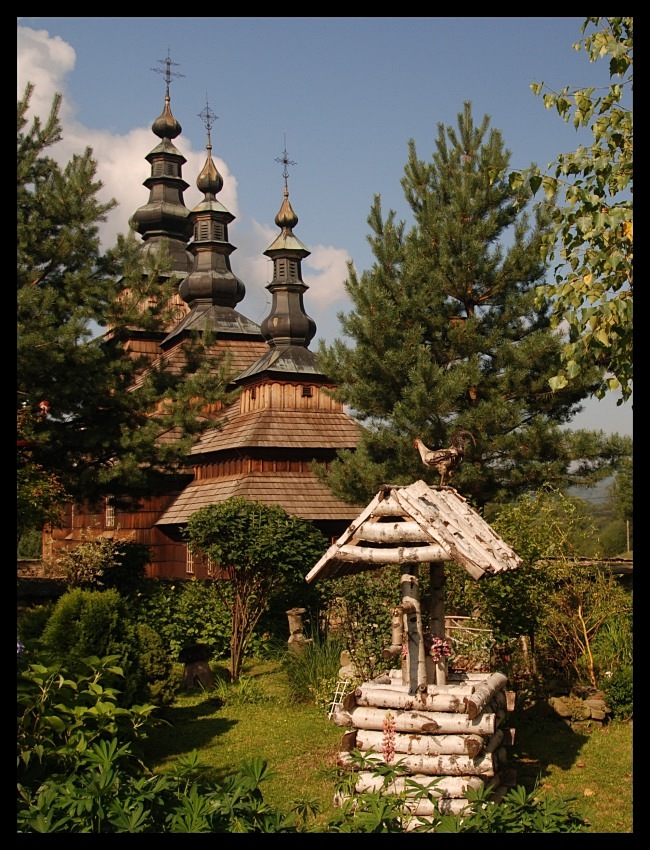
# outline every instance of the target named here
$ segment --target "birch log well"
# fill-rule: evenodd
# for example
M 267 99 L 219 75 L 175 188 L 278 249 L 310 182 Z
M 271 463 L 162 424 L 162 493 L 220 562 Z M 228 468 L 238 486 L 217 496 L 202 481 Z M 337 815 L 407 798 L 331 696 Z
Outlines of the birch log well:
M 478 790 L 486 784 L 486 779 L 476 776 L 467 776 L 439 777 L 433 778 L 429 775 L 417 774 L 407 778 L 398 777 L 387 785 L 384 785 L 384 778 L 369 771 L 361 771 L 358 775 L 355 787 L 356 793 L 379 792 L 383 794 L 401 794 L 406 791 L 411 782 L 415 782 L 435 798 L 457 798 L 464 797 L 469 789 Z
M 465 713 L 465 701 L 475 695 L 462 690 L 455 692 L 451 690 L 447 691 L 436 687 L 433 692 L 429 692 L 429 688 L 425 685 L 423 690 L 416 693 L 407 692 L 403 689 L 384 686 L 374 686 L 364 683 L 347 696 L 344 702 L 344 706 L 347 710 L 354 700 L 355 705 L 393 709 Z
M 465 699 L 466 710 L 469 718 L 472 719 L 478 716 L 489 701 L 499 692 L 503 690 L 507 681 L 507 677 L 501 673 L 494 673 L 476 687 L 475 692 L 470 696 Z
M 403 711 L 391 709 L 396 732 L 412 732 L 443 735 L 450 734 L 475 734 L 483 737 L 492 736 L 506 715 L 505 711 L 493 712 L 485 712 L 472 720 L 465 714 L 446 712 Z M 341 726 L 353 726 L 359 729 L 382 730 L 386 713 L 385 709 L 358 706 L 348 709 L 335 710 L 333 718 L 335 724 Z
M 396 753 L 434 755 L 464 755 L 474 759 L 484 747 L 486 741 L 480 736 L 475 734 L 461 735 L 444 735 L 395 733 L 393 745 Z M 350 751 L 356 748 L 363 751 L 372 750 L 377 752 L 381 751 L 383 743 L 383 732 L 376 730 L 357 730 L 343 736 L 342 749 Z M 503 732 L 494 746 L 494 750 L 498 747 L 503 739 Z M 491 741 L 496 737 L 492 736 Z
M 417 773 L 440 776 L 468 776 L 472 775 L 493 776 L 496 772 L 494 754 L 484 752 L 475 758 L 459 755 L 440 755 L 436 756 L 422 755 L 409 755 L 397 754 L 392 758 L 390 763 L 396 766 L 398 771 L 411 775 Z M 341 751 L 338 756 L 337 763 L 339 767 L 354 769 L 355 761 L 349 752 Z M 387 763 L 382 753 L 365 753 L 367 764 L 383 765 Z

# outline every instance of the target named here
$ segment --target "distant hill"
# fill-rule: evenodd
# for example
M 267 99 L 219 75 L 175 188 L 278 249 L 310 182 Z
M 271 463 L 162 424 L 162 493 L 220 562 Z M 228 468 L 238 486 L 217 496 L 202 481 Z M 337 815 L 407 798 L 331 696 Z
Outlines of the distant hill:
M 581 499 L 586 502 L 597 504 L 601 504 L 607 501 L 608 497 L 608 491 L 613 481 L 613 475 L 596 484 L 593 488 L 570 487 L 567 492 L 569 496 Z

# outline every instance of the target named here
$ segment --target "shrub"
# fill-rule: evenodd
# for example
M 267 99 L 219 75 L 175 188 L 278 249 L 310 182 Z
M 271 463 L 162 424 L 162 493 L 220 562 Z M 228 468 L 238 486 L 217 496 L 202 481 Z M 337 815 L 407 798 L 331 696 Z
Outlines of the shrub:
M 177 659 L 182 650 L 189 645 L 202 644 L 208 647 L 213 658 L 224 659 L 230 655 L 230 614 L 218 593 L 214 581 L 189 580 L 176 582 L 167 580 L 152 579 L 131 598 L 130 603 L 134 618 L 139 622 L 155 623 L 155 628 L 171 656 Z
M 137 624 L 136 631 L 138 649 L 139 669 L 141 673 L 141 682 L 137 690 L 138 699 L 158 705 L 168 705 L 172 703 L 179 687 L 179 680 L 175 673 L 174 664 L 161 638 L 154 629 L 145 624 Z
M 174 687 L 171 660 L 166 658 L 167 650 L 151 628 L 138 629 L 132 618 L 127 603 L 116 590 L 84 590 L 77 588 L 68 591 L 58 600 L 42 634 L 40 648 L 49 661 L 72 665 L 89 656 L 103 657 L 109 655 L 119 657 L 124 676 L 119 703 L 128 707 L 137 701 L 167 702 L 171 698 Z
M 56 559 L 55 565 L 67 578 L 69 587 L 79 587 L 89 589 L 115 589 L 124 594 L 132 593 L 142 586 L 146 576 L 146 566 L 150 559 L 150 551 L 147 546 L 130 541 L 98 538 L 84 541 Z
M 40 638 L 51 615 L 56 604 L 52 601 L 21 610 L 18 617 L 17 624 L 18 636 L 27 648 L 35 641 Z
M 19 538 L 17 550 L 17 557 L 27 559 L 40 559 L 42 556 L 42 529 L 27 529 Z
M 301 821 L 297 813 L 282 813 L 265 803 L 259 786 L 269 775 L 268 764 L 261 759 L 254 759 L 218 782 L 207 779 L 195 751 L 163 774 L 153 774 L 137 757 L 138 744 L 155 721 L 152 705 L 120 709 L 117 705 L 117 693 L 108 682 L 120 674 L 112 658 L 90 659 L 69 669 L 34 664 L 19 679 L 17 819 L 17 833 L 245 833 L 298 832 Z
M 125 758 L 134 759 L 130 745 L 139 738 L 150 721 L 153 706 L 141 706 L 128 710 L 117 705 L 119 691 L 112 685 L 123 677 L 115 656 L 97 657 L 74 661 L 67 665 L 33 662 L 18 675 L 17 715 L 18 779 L 23 801 L 31 799 L 43 781 L 74 774 L 91 748 L 118 738 Z
M 633 659 L 633 634 L 632 613 L 630 609 L 626 615 L 608 618 L 599 631 L 593 643 L 592 649 L 594 657 L 594 663 L 600 674 L 599 678 L 616 672 L 619 667 L 631 666 Z
M 611 708 L 614 719 L 625 720 L 631 719 L 633 715 L 633 673 L 632 664 L 624 666 L 620 666 L 612 673 L 611 678 L 606 679 L 602 689 L 606 696 L 607 705 Z
M 58 600 L 42 634 L 41 641 L 44 650 L 55 660 L 68 663 L 92 655 L 101 657 L 107 655 L 125 656 L 133 641 L 133 632 L 129 625 L 124 601 L 117 591 L 82 590 L 77 588 L 69 590 Z

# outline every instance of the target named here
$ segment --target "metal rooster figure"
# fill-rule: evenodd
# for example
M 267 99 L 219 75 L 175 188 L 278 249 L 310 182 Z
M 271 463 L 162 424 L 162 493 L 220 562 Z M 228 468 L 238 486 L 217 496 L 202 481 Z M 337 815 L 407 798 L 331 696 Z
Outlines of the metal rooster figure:
M 419 437 L 414 440 L 414 445 L 418 450 L 424 465 L 437 471 L 440 476 L 439 486 L 444 486 L 446 478 L 451 478 L 452 473 L 463 461 L 467 444 L 471 441 L 476 445 L 475 437 L 468 431 L 461 429 L 455 432 L 451 438 L 451 447 L 439 449 L 429 449 Z

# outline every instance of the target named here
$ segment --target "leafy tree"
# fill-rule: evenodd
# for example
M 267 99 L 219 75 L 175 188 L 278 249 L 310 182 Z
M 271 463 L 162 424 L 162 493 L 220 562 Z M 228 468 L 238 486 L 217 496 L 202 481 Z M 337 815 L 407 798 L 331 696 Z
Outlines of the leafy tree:
M 611 485 L 609 492 L 609 496 L 614 502 L 617 515 L 623 520 L 632 522 L 633 518 L 633 464 L 632 457 L 623 459 L 619 467 L 617 473 Z
M 528 663 L 531 673 L 560 674 L 568 681 L 586 681 L 595 686 L 599 672 L 593 648 L 601 630 L 608 623 L 629 615 L 631 604 L 629 595 L 612 575 L 596 566 L 580 563 L 575 544 L 576 529 L 583 521 L 579 503 L 549 488 L 497 508 L 491 522 L 492 528 L 521 556 L 523 563 L 519 569 L 499 574 L 478 583 L 449 570 L 447 593 L 470 609 L 478 610 L 482 620 L 490 626 L 498 643 L 514 652 L 521 635 L 527 638 Z
M 62 138 L 58 114 L 62 97 L 55 96 L 47 121 L 27 116 L 33 85 L 28 84 L 17 108 L 18 191 L 17 195 L 18 437 L 19 530 L 57 521 L 56 507 L 63 497 L 80 502 L 111 494 L 117 502 L 155 492 L 178 470 L 178 463 L 206 421 L 202 413 L 206 403 L 228 400 L 224 388 L 230 372 L 228 359 L 207 358 L 208 336 L 193 341 L 172 370 L 164 359 L 154 366 L 131 352 L 128 344 L 134 333 L 162 334 L 169 317 L 170 298 L 177 285 L 164 252 L 142 260 L 134 234 L 119 238 L 116 246 L 102 255 L 97 228 L 115 202 L 102 203 L 96 198 L 101 187 L 90 147 L 60 167 L 47 151 Z M 107 329 L 105 335 L 93 338 L 93 326 Z
M 526 184 L 513 191 L 508 182 L 509 152 L 487 116 L 476 126 L 469 101 L 465 103 L 456 128 L 439 125 L 432 162 L 419 161 L 412 140 L 402 185 L 415 222 L 409 232 L 392 210 L 384 219 L 379 195 L 375 198 L 368 220 L 375 263 L 359 277 L 351 263 L 345 287 L 355 307 L 339 317 L 344 334 L 356 343 L 354 348 L 339 338 L 330 346 L 319 344 L 321 369 L 339 386 L 336 394 L 367 427 L 356 452 L 342 453 L 324 478 L 338 495 L 351 501 L 367 501 L 383 482 L 406 483 L 420 477 L 438 483 L 436 473 L 424 469 L 411 441 L 416 435 L 433 448 L 449 445 L 450 435 L 458 427 L 469 430 L 476 439 L 453 483 L 479 503 L 510 498 L 550 481 L 560 488 L 570 482 L 570 462 L 580 461 L 573 474 L 586 480 L 594 479 L 630 448 L 628 442 L 595 434 L 562 432 L 561 428 L 580 410 L 580 401 L 594 392 L 602 377 L 597 366 L 561 392 L 551 393 L 547 382 L 559 369 L 561 344 L 551 326 L 548 306 L 535 306 L 536 288 L 546 272 L 539 253 L 550 228 L 551 205 L 537 205 L 532 221 L 524 205 L 531 195 Z
M 235 497 L 221 503 L 212 504 L 191 515 L 184 534 L 192 551 L 207 558 L 223 572 L 223 578 L 216 579 L 215 586 L 231 614 L 232 629 L 230 673 L 233 680 L 238 679 L 247 647 L 257 623 L 275 596 L 283 595 L 288 605 L 308 601 L 310 590 L 303 578 L 327 547 L 327 542 L 321 533 L 309 522 L 287 514 L 282 508 Z
M 592 146 L 580 145 L 573 153 L 561 154 L 548 167 L 549 173 L 543 174 L 536 168 L 530 173 L 514 171 L 510 178 L 512 187 L 518 189 L 526 178 L 534 191 L 542 187 L 548 197 L 563 191 L 564 204 L 552 211 L 552 229 L 543 237 L 543 256 L 556 261 L 554 281 L 543 284 L 539 290 L 540 301 L 552 304 L 554 328 L 566 323 L 569 331 L 562 353 L 563 367 L 548 382 L 555 392 L 563 390 L 596 364 L 606 370 L 595 394 L 601 399 L 608 390 L 622 390 L 621 402 L 631 397 L 633 376 L 633 219 L 631 194 L 633 190 L 633 110 L 626 103 L 626 95 L 631 95 L 633 80 L 633 17 L 587 17 L 582 26 L 583 34 L 591 27 L 597 28 L 574 46 L 576 50 L 584 49 L 591 63 L 608 58 L 611 84 L 603 93 L 593 87 L 579 88 L 568 86 L 556 93 L 541 83 L 531 84 L 532 92 L 542 96 L 546 109 L 555 109 L 565 122 L 572 121 L 575 128 L 589 127 L 593 135 Z

